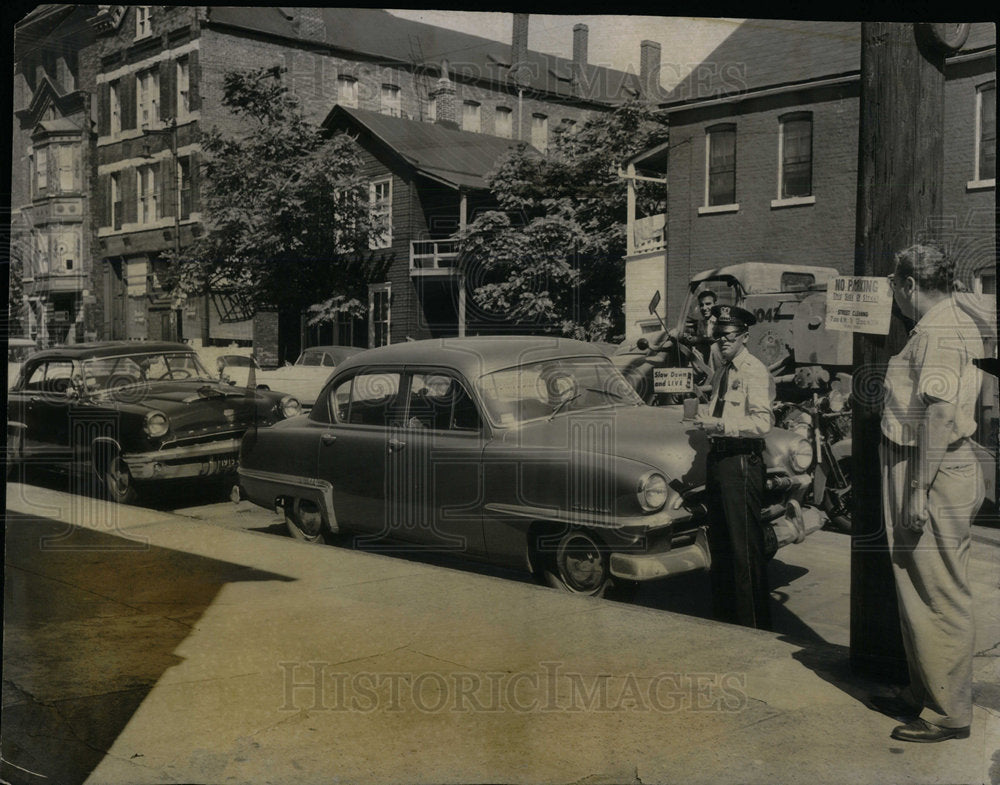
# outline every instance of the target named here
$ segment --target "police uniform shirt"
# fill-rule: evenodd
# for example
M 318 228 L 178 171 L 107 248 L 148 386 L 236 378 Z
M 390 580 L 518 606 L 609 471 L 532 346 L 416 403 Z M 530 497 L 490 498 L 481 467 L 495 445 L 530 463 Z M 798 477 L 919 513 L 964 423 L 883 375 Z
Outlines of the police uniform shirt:
M 933 306 L 917 323 L 902 351 L 890 359 L 885 376 L 885 403 L 881 425 L 882 434 L 900 446 L 914 446 L 917 442 L 917 430 L 930 403 L 944 401 L 956 404 L 950 444 L 975 434 L 975 406 L 981 384 L 981 373 L 971 360 L 983 356 L 983 345 L 975 323 L 950 297 Z
M 775 388 L 773 378 L 761 361 L 743 347 L 733 360 L 726 381 L 726 390 L 720 390 L 719 385 L 725 370 L 725 362 L 719 357 L 719 363 L 713 383 L 713 393 L 708 406 L 708 412 L 713 412 L 720 395 L 724 396 L 725 403 L 721 417 L 723 425 L 722 435 L 727 437 L 760 438 L 769 432 L 773 424 L 772 404 Z

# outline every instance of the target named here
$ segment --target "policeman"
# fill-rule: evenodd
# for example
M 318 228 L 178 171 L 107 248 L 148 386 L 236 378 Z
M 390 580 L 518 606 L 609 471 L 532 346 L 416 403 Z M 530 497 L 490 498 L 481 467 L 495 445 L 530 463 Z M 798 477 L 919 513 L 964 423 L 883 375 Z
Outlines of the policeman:
M 714 614 L 717 619 L 760 629 L 770 629 L 769 592 L 766 570 L 766 547 L 761 521 L 765 474 L 763 459 L 764 437 L 773 424 L 774 382 L 766 367 L 747 350 L 748 328 L 757 321 L 750 312 L 737 306 L 717 305 L 710 310 L 715 320 L 713 335 L 719 348 L 720 362 L 712 378 L 712 393 L 706 410 L 698 414 L 695 423 L 707 432 L 710 442 L 707 464 L 707 494 L 711 520 L 708 532 L 712 560 L 711 569 Z

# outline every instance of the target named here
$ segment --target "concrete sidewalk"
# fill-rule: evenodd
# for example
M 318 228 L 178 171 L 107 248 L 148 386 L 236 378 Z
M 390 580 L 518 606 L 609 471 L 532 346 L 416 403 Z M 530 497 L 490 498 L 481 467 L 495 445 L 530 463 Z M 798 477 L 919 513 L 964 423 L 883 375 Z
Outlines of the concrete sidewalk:
M 4 669 L 4 779 L 10 782 L 103 783 L 647 783 L 1000 783 L 1000 718 L 995 669 L 977 687 L 978 697 L 971 739 L 928 745 L 905 744 L 888 738 L 895 721 L 865 707 L 863 697 L 882 686 L 851 675 L 843 647 L 783 640 L 781 636 L 625 604 L 568 596 L 546 588 L 406 560 L 215 527 L 168 513 L 109 505 L 27 485 L 8 501 Z M 979 583 L 995 593 L 997 573 L 980 564 Z M 996 609 L 985 621 L 996 634 Z

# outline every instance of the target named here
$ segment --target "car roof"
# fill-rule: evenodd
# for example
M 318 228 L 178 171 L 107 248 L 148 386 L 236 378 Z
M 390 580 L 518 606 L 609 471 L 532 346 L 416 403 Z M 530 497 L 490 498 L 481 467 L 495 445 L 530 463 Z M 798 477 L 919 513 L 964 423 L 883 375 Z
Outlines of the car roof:
M 323 345 L 321 346 L 315 346 L 307 347 L 302 350 L 302 354 L 312 351 L 318 351 L 329 352 L 336 355 L 346 356 L 355 354 L 365 350 L 361 348 L 357 347 L 338 345 Z
M 36 341 L 29 338 L 13 337 L 8 339 L 8 347 L 36 347 Z
M 77 344 L 71 344 L 42 350 L 32 355 L 31 360 L 58 358 L 65 358 L 78 360 L 146 353 L 165 352 L 194 352 L 191 347 L 182 343 L 155 341 L 107 341 Z
M 431 365 L 448 367 L 459 371 L 471 379 L 493 371 L 547 359 L 577 356 L 608 359 L 606 354 L 593 344 L 577 340 L 552 336 L 480 336 L 460 338 L 444 338 L 409 341 L 368 350 L 353 356 L 340 365 L 338 372 L 367 365 Z

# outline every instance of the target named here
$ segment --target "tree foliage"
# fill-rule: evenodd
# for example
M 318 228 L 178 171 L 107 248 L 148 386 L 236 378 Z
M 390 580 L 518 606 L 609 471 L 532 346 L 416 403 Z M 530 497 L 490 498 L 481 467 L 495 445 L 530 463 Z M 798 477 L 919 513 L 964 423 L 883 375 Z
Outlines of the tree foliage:
M 369 250 L 369 237 L 373 229 L 369 213 L 367 184 L 359 175 L 358 147 L 346 133 L 328 138 L 319 127 L 305 119 L 296 97 L 285 88 L 279 67 L 226 73 L 222 103 L 241 121 L 243 135 L 227 135 L 215 127 L 201 138 L 205 159 L 203 165 L 202 209 L 207 219 L 207 232 L 173 265 L 178 294 L 202 293 L 208 288 L 226 291 L 254 307 L 302 310 L 327 298 L 330 312 L 346 311 L 360 317 L 365 310 L 367 282 L 382 279 L 388 260 L 375 258 Z
M 600 115 L 576 127 L 559 128 L 547 157 L 522 144 L 501 161 L 489 179 L 490 189 L 500 209 L 481 214 L 468 226 L 461 239 L 462 261 L 475 284 L 472 290 L 473 299 L 485 311 L 540 330 L 600 341 L 623 332 L 624 270 L 622 261 L 626 252 L 627 186 L 617 173 L 624 160 L 667 140 L 667 130 L 642 103 L 631 101 L 610 113 Z M 646 212 L 665 212 L 665 192 L 642 182 L 638 191 L 639 206 Z

